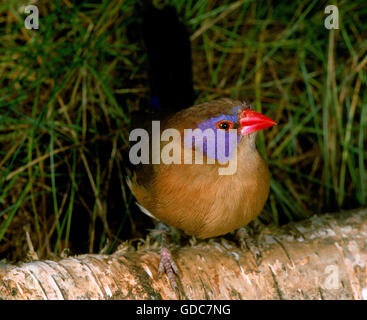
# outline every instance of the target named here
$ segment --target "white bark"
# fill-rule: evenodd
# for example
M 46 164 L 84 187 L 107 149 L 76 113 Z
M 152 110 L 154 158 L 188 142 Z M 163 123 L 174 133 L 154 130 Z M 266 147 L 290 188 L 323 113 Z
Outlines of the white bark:
M 174 250 L 175 260 L 179 266 L 182 297 L 190 299 L 367 299 L 367 210 L 358 210 L 332 215 L 316 216 L 307 221 L 278 228 L 272 227 L 264 229 L 257 239 L 262 256 L 261 263 L 258 267 L 250 251 L 243 251 L 234 243 L 217 239 L 206 242 L 190 247 L 181 247 Z M 18 265 L 0 264 L 0 299 L 177 299 L 176 293 L 171 289 L 166 275 L 157 280 L 157 270 L 159 262 L 159 249 L 143 249 L 136 251 L 130 249 L 110 255 L 85 255 L 68 258 L 58 261 L 35 261 Z

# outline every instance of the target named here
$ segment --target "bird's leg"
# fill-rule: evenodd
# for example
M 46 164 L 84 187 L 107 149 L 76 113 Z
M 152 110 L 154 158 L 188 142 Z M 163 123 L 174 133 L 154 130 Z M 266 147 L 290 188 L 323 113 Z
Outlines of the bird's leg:
M 242 250 L 250 250 L 250 251 L 254 257 L 255 260 L 257 265 L 260 265 L 261 261 L 260 262 L 261 257 L 261 253 L 257 245 L 257 243 L 255 239 L 251 236 L 247 228 L 246 227 L 242 227 L 237 230 L 236 234 L 236 238 L 238 241 Z
M 162 237 L 161 246 L 160 261 L 158 271 L 158 277 L 165 271 L 169 279 L 171 285 L 179 296 L 179 290 L 175 279 L 174 272 L 177 276 L 179 272 L 177 266 L 173 259 L 171 252 L 167 244 L 167 234 L 168 228 L 164 223 L 159 222 L 156 229 L 160 230 L 161 236 Z

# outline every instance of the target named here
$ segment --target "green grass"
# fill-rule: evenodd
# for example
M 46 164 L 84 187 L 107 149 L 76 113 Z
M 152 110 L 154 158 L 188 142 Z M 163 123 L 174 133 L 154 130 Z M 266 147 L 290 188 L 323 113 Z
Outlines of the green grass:
M 110 0 L 73 5 L 71 0 L 37 1 L 40 12 L 40 30 L 26 30 L 23 23 L 25 16 L 21 11 L 22 1 L 13 0 L 0 3 L 0 258 L 23 259 L 27 251 L 25 228 L 29 228 L 33 244 L 41 257 L 57 254 L 70 247 L 73 252 L 94 252 L 106 247 L 112 251 L 121 240 L 142 237 L 147 226 L 134 211 L 129 191 L 124 187 L 128 149 L 128 132 L 131 111 L 138 109 L 148 98 L 146 55 L 136 31 L 141 19 L 134 9 L 136 1 Z M 324 28 L 324 8 L 329 3 L 321 1 L 284 2 L 275 6 L 269 1 L 221 1 L 205 0 L 191 1 L 156 1 L 157 6 L 175 5 L 191 34 L 195 89 L 198 102 L 227 96 L 244 100 L 280 124 L 259 134 L 257 146 L 269 163 L 272 175 L 270 198 L 261 217 L 261 221 L 281 223 L 306 218 L 313 214 L 367 205 L 366 149 L 367 123 L 366 69 L 367 65 L 367 5 L 362 1 L 341 1 L 337 3 L 340 15 L 340 30 L 330 31 Z

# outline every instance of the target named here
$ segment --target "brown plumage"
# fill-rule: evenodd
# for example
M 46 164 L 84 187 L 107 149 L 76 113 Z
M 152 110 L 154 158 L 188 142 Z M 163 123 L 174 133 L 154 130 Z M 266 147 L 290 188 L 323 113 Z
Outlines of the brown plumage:
M 237 171 L 232 175 L 218 175 L 219 166 L 226 167 L 217 161 L 213 164 L 207 164 L 204 155 L 204 164 L 171 164 L 143 165 L 135 173 L 129 185 L 138 202 L 155 217 L 166 224 L 173 226 L 199 238 L 213 237 L 225 234 L 246 225 L 256 217 L 262 210 L 269 193 L 270 178 L 267 164 L 254 147 L 256 132 L 242 136 L 237 148 Z M 220 99 L 194 106 L 179 112 L 160 125 L 162 130 L 169 128 L 174 128 L 180 131 L 183 137 L 183 129 L 195 129 L 200 122 L 224 114 L 231 114 L 233 107 L 241 106 L 242 102 L 229 99 Z M 183 157 L 185 145 L 181 143 Z M 240 118 L 236 124 L 240 128 Z M 164 143 L 160 143 L 163 148 Z

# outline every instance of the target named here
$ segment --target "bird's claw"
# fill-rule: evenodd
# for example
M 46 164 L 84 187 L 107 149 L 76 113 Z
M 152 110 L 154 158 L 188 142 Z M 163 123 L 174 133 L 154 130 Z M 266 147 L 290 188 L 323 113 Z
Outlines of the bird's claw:
M 168 277 L 172 287 L 174 288 L 176 292 L 179 292 L 177 283 L 176 283 L 174 274 L 178 275 L 179 271 L 177 266 L 172 257 L 172 255 L 170 251 L 167 247 L 163 246 L 162 246 L 161 250 L 159 267 L 158 270 L 158 276 L 160 277 L 164 271 L 165 271 Z
M 261 252 L 258 247 L 257 244 L 256 240 L 252 238 L 252 237 L 246 229 L 247 228 L 241 228 L 237 230 L 236 237 L 239 242 L 242 251 L 243 250 L 249 250 L 252 254 L 254 258 L 257 265 L 258 266 L 260 265 L 261 261 L 261 256 L 262 258 Z

